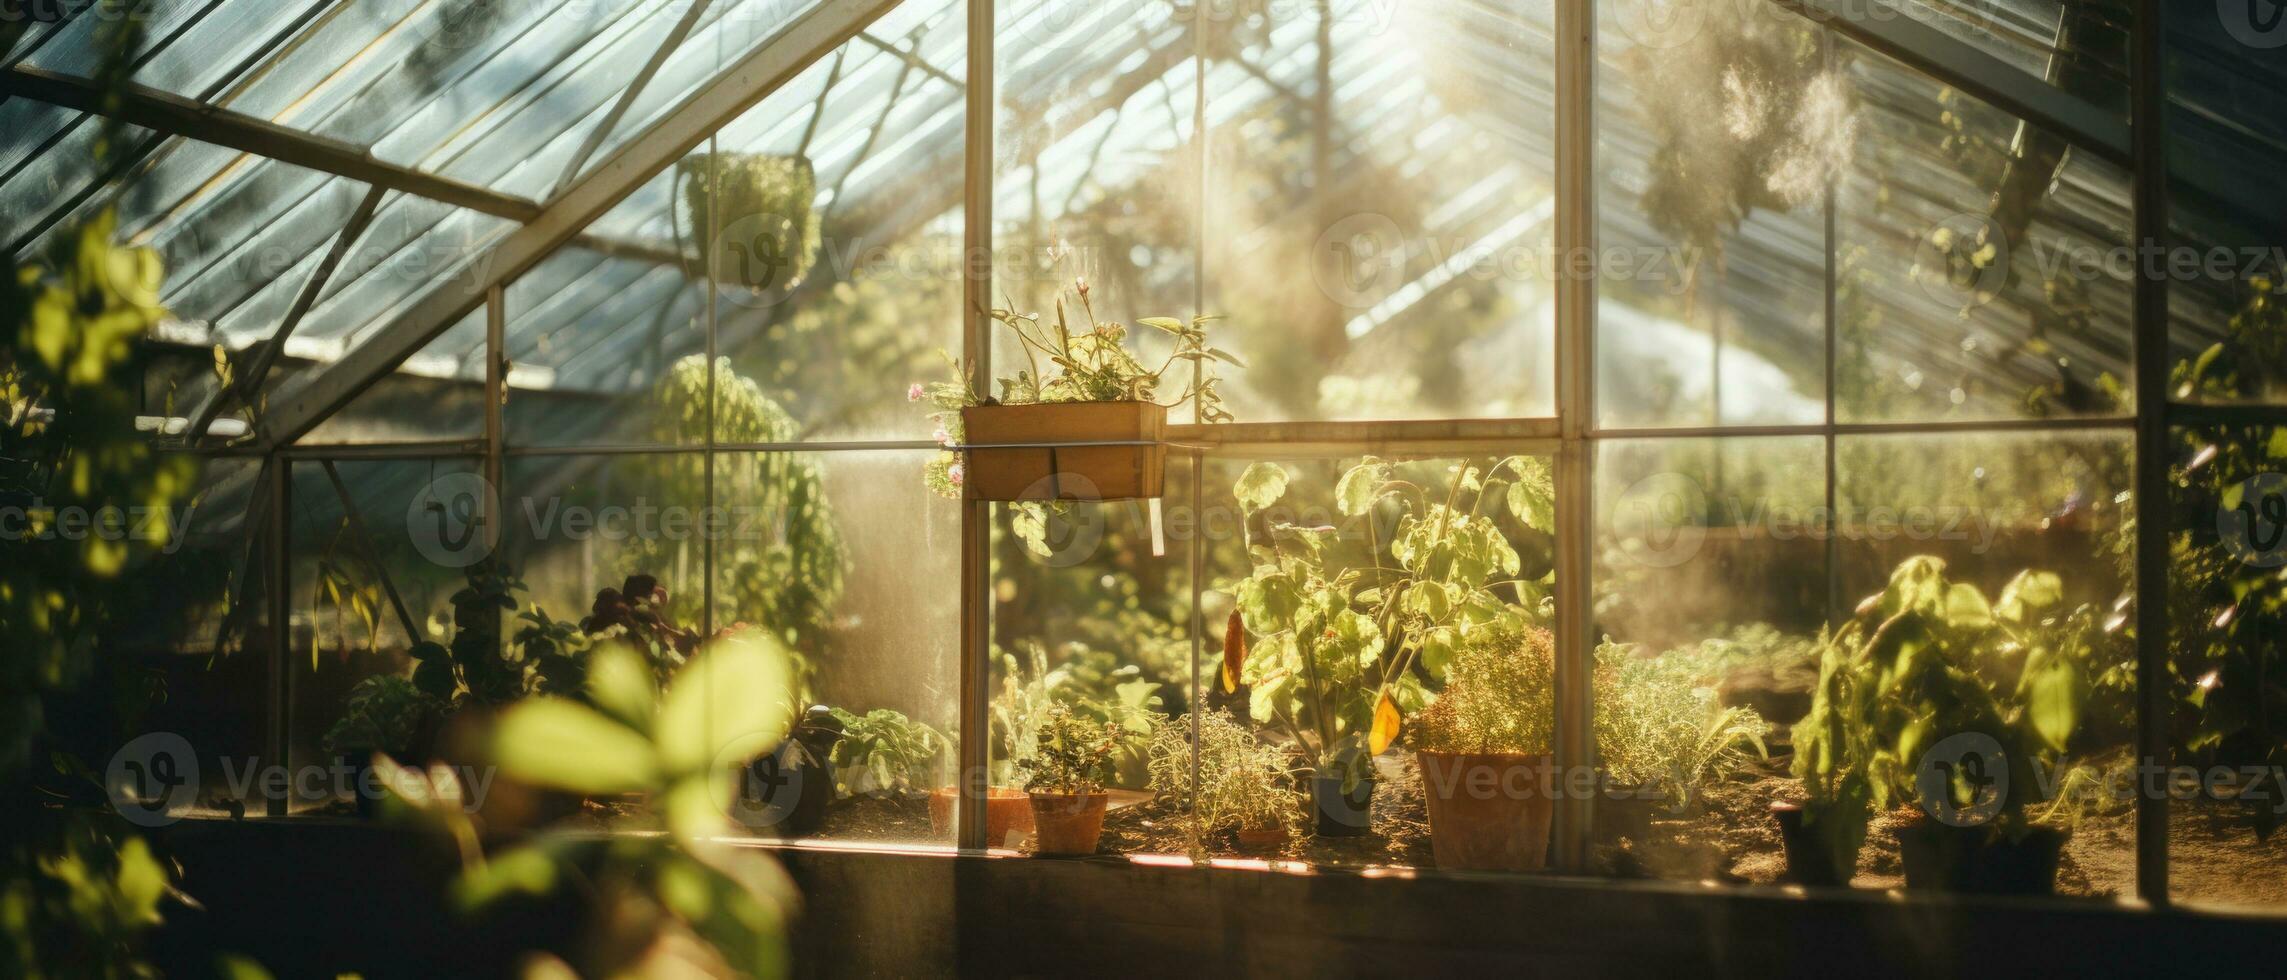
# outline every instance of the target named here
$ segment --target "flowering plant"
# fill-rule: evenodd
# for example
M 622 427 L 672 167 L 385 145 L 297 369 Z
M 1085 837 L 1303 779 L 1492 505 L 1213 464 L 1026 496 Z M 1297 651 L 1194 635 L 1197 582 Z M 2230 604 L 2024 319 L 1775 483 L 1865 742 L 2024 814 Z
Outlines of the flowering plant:
M 961 409 L 988 404 L 1011 405 L 1087 402 L 1154 402 L 1172 408 L 1190 402 L 1196 406 L 1198 422 L 1230 422 L 1233 417 L 1223 407 L 1213 366 L 1215 361 L 1245 367 L 1232 353 L 1208 345 L 1204 326 L 1220 318 L 1200 315 L 1188 321 L 1164 317 L 1143 317 L 1136 322 L 1174 337 L 1174 347 L 1157 369 L 1148 369 L 1127 343 L 1129 328 L 1118 322 L 1099 322 L 1093 308 L 1089 283 L 1079 278 L 1071 291 L 1088 323 L 1080 330 L 1069 321 L 1066 294 L 1057 295 L 1052 322 L 1036 314 L 996 308 L 989 315 L 1016 335 L 1026 368 L 999 380 L 997 397 L 981 396 L 963 363 L 949 357 L 953 380 L 910 385 L 908 401 L 927 403 L 935 409 L 927 416 L 936 425 L 933 438 L 948 449 L 926 467 L 925 480 L 932 490 L 950 498 L 960 496 L 964 474 L 960 455 L 950 448 L 962 443 Z M 1184 362 L 1199 368 L 1178 397 L 1162 404 L 1156 399 L 1169 371 Z

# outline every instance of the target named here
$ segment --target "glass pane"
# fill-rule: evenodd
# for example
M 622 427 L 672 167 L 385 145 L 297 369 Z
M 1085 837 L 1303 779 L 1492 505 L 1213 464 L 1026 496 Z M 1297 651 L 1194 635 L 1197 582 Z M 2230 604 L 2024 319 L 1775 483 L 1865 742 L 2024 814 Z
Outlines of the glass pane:
M 469 314 L 401 365 L 397 372 L 375 381 L 301 439 L 303 445 L 379 443 L 481 438 L 484 432 L 485 350 L 485 311 L 481 308 Z M 294 371 L 267 384 L 275 391 L 307 371 Z
M 352 726 L 335 727 L 349 714 L 352 695 L 377 685 L 397 684 L 410 699 L 414 643 L 429 641 L 449 644 L 469 624 L 457 622 L 449 599 L 464 586 L 466 570 L 480 551 L 451 548 L 467 525 L 445 528 L 428 504 L 482 482 L 472 458 L 398 461 L 338 461 L 331 464 L 339 489 L 323 462 L 294 463 L 291 521 L 293 646 L 288 652 L 291 700 L 288 706 L 289 761 L 297 776 L 292 790 L 294 811 L 350 811 L 362 794 L 353 762 L 367 751 L 382 751 L 411 762 L 451 755 L 442 704 L 430 704 L 423 724 L 389 735 L 392 744 L 361 745 Z M 409 631 L 389 594 L 392 586 L 413 621 Z M 324 775 L 302 778 L 313 766 Z
M 932 821 L 931 793 L 952 786 L 958 752 L 960 504 L 931 494 L 919 475 L 931 452 L 863 451 L 810 454 L 725 454 L 716 459 L 716 503 L 726 523 L 714 546 L 716 627 L 750 624 L 786 636 L 807 667 L 805 702 L 831 710 L 842 731 L 825 755 L 832 767 L 779 766 L 780 771 L 829 776 L 831 804 L 816 818 L 765 820 L 778 814 L 757 811 L 749 829 L 765 836 L 813 836 L 828 839 L 952 845 L 951 823 Z
M 1828 62 L 1814 31 L 1801 21 L 1734 4 L 1672 4 L 1658 0 L 1619 0 L 1603 5 L 1598 87 L 1600 298 L 1597 349 L 1598 422 L 1606 427 L 1816 423 L 1825 417 L 1825 184 L 1849 159 L 1853 123 L 1849 84 Z
M 2242 205 L 2219 201 L 2197 191 L 2193 182 L 2179 173 L 2171 209 L 2173 267 L 2169 269 L 2171 398 L 2182 402 L 2287 404 L 2287 275 L 2270 217 Z
M 2132 441 L 2126 433 L 1848 437 L 1838 445 L 1838 578 L 1847 602 L 1892 590 L 1860 607 L 1856 624 L 1875 636 L 1909 589 L 1944 588 L 1942 612 L 1917 619 L 1963 688 L 1934 688 L 1909 709 L 1932 720 L 1915 772 L 1952 764 L 1981 795 L 1952 809 L 1921 793 L 1922 813 L 1877 814 L 1862 857 L 1860 885 L 1896 880 L 1900 860 L 1912 888 L 1914 852 L 1893 850 L 1937 821 L 1973 825 L 1984 815 L 2032 843 L 2064 835 L 2055 891 L 2065 895 L 2134 895 L 2133 758 L 2136 710 L 2130 563 L 2134 552 L 2126 493 L 2132 481 Z
M 1596 630 L 1606 640 L 1597 653 L 1595 727 L 1606 786 L 1596 801 L 1595 869 L 1618 876 L 1762 883 L 1781 881 L 1788 870 L 1769 805 L 1792 797 L 1790 728 L 1807 713 L 1818 674 L 1818 636 L 1835 615 L 1828 586 L 1832 523 L 1826 503 L 1825 442 L 1816 438 L 1610 441 L 1599 444 L 1596 466 Z
M 1203 707 L 1228 716 L 1281 753 L 1289 773 L 1275 811 L 1295 826 L 1296 837 L 1277 847 L 1239 848 L 1239 853 L 1294 858 L 1316 865 L 1522 871 L 1543 867 L 1552 784 L 1553 650 L 1554 489 L 1550 463 L 1519 446 L 1522 456 L 1413 460 L 1275 456 L 1209 460 L 1203 507 L 1194 523 L 1208 543 Z M 1471 805 L 1514 831 L 1484 850 L 1439 844 L 1434 807 Z M 1227 692 L 1215 633 L 1231 638 L 1234 612 L 1246 649 Z M 1474 764 L 1502 787 L 1488 799 L 1467 788 Z M 1215 742 L 1201 739 L 1201 773 L 1221 773 Z M 1376 728 L 1396 741 L 1373 753 Z
M 2126 173 L 2069 149 L 2063 141 L 1872 54 L 1849 47 L 1850 88 L 1858 102 L 1854 160 L 1839 189 L 1837 205 L 1837 412 L 1842 421 L 2119 415 L 2130 411 L 2133 264 L 2127 246 L 2129 184 Z
M 1191 594 L 1185 541 L 1177 538 L 1163 508 L 1156 523 L 1151 501 L 1129 501 L 1068 504 L 1055 510 L 1033 505 L 993 506 L 991 639 L 992 645 L 988 842 L 995 847 L 1029 847 L 1032 819 L 1023 791 L 1042 764 L 1042 734 L 1061 717 L 1109 741 L 1105 765 L 1095 773 L 1109 793 L 1100 852 L 1186 853 L 1179 802 L 1188 780 L 1183 767 L 1154 776 L 1151 751 L 1167 726 L 1190 710 Z M 1170 457 L 1165 474 L 1173 505 L 1189 480 L 1189 464 Z
M 2287 704 L 2278 643 L 2287 633 L 2287 533 L 2287 426 L 2180 429 L 2172 437 L 2176 449 L 2169 539 L 2170 703 L 2174 704 L 2174 769 L 2168 774 L 2170 889 L 2181 900 L 2275 913 L 2287 905 L 2287 838 L 2277 831 L 2287 795 L 2287 748 L 2280 720 Z
M 2109 2 L 2068 2 L 2064 0 L 1902 0 L 1897 14 L 1929 25 L 2058 88 L 2125 118 L 2129 99 L 2129 36 L 2133 28 L 2132 4 Z
M 1225 382 L 1232 409 L 1242 420 L 1540 417 L 1554 411 L 1553 4 L 1542 0 L 1409 6 L 1402 14 L 1363 0 L 1317 5 L 1242 6 L 1176 25 L 1208 33 L 1202 48 L 1211 152 L 1204 201 L 1205 312 L 1226 316 L 1219 341 L 1251 365 Z M 1193 200 L 1189 64 L 1147 62 L 1170 92 L 1138 88 L 1126 106 L 1082 104 L 1072 118 L 1112 126 L 1113 143 L 1159 133 L 1158 158 L 1133 150 L 1108 156 L 1095 175 L 1154 160 L 1150 174 L 1101 206 L 1086 235 L 1053 229 L 1076 244 L 1102 239 L 1132 225 L 1166 236 L 1136 248 L 1108 239 L 1103 261 L 1117 269 L 1123 254 L 1156 270 L 1171 292 L 1151 296 L 1166 309 L 1185 309 L 1181 268 L 1191 252 L 1190 228 L 1150 212 Z M 1134 27 L 1130 31 L 1160 56 L 1192 50 L 1190 31 Z M 1134 57 L 1127 33 L 1080 27 L 1101 42 L 1085 52 L 1114 60 Z M 1083 61 L 1064 76 L 1091 98 L 1099 71 Z M 1076 125 L 1070 156 L 1091 153 L 1103 134 Z M 1045 201 L 1064 199 L 1052 184 Z
M 513 366 L 505 420 L 510 444 L 532 446 L 631 445 L 700 445 L 706 442 L 706 289 L 675 265 L 637 257 L 623 258 L 571 246 L 553 254 L 510 286 L 506 294 L 506 341 Z

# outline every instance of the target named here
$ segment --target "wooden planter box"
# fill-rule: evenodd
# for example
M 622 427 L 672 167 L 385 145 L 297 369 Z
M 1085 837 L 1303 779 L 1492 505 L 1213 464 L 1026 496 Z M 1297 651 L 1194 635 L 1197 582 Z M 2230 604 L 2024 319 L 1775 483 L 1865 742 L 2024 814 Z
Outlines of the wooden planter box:
M 967 499 L 995 501 L 1116 500 L 1161 497 L 1164 481 L 1166 408 L 1150 402 L 1095 402 L 973 407 L 961 411 L 966 443 L 972 446 L 1018 447 L 967 449 L 962 485 Z

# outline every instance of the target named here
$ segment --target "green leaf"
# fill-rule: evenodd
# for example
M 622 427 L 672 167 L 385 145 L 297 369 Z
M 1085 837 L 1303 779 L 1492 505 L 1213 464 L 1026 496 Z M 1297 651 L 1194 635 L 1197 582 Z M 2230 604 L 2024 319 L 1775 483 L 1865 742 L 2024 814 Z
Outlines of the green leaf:
M 599 709 L 639 731 L 649 730 L 658 697 L 651 668 L 642 656 L 623 643 L 611 642 L 598 647 L 592 655 L 587 680 L 588 697 Z
M 1257 462 L 1243 472 L 1234 487 L 1234 493 L 1243 510 L 1249 512 L 1260 511 L 1277 502 L 1285 494 L 1290 477 L 1283 467 L 1275 463 Z
M 2063 599 L 2062 579 L 2055 573 L 2030 570 L 2021 571 L 2003 590 L 1997 608 L 1997 614 L 2003 619 L 2021 623 L 2028 612 L 2035 611 L 2055 605 Z
M 1528 527 L 1545 532 L 1553 532 L 1555 525 L 1555 506 L 1553 480 L 1546 460 L 1538 457 L 1518 457 L 1514 465 L 1519 477 L 1507 487 L 1506 502 L 1513 515 Z
M 494 902 L 512 895 L 545 895 L 554 889 L 558 873 L 556 858 L 540 845 L 526 845 L 503 852 L 487 859 L 479 866 L 471 868 L 452 884 L 452 896 L 455 906 L 464 912 L 480 910 Z
M 1137 320 L 1140 324 L 1153 327 L 1168 333 L 1180 335 L 1184 332 L 1185 326 L 1183 322 L 1176 319 L 1164 317 L 1148 317 Z
M 523 782 L 589 795 L 605 795 L 653 789 L 659 778 L 659 760 L 651 744 L 636 732 L 598 712 L 572 702 L 538 698 L 512 707 L 502 718 L 494 743 L 494 756 L 504 773 Z
M 1945 599 L 1944 618 L 1958 629 L 1983 629 L 1991 627 L 1995 620 L 1993 609 L 1979 590 L 1973 585 L 1966 583 L 1954 583 L 1947 591 Z
M 1378 498 L 1380 489 L 1387 479 L 1387 467 L 1376 459 L 1369 457 L 1343 474 L 1337 485 L 1336 498 L 1340 512 L 1346 516 L 1358 516 L 1367 512 Z
M 680 775 L 702 771 L 728 752 L 764 753 L 785 739 L 797 710 L 789 656 L 777 637 L 750 630 L 718 641 L 695 657 L 681 672 L 667 692 L 659 710 L 656 735 L 660 760 L 669 774 Z
M 2027 686 L 2027 718 L 2044 743 L 2053 751 L 2063 752 L 2077 725 L 2082 705 L 2086 698 L 2086 688 L 2081 673 L 2061 659 L 2054 659 L 2048 666 L 2031 677 Z

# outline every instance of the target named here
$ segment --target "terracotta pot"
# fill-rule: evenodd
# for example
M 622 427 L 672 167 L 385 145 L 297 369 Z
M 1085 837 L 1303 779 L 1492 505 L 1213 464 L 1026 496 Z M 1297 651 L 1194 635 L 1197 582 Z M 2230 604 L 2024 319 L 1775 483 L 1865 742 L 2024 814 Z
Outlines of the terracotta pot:
M 1096 853 L 1110 794 L 1103 792 L 1079 795 L 1034 792 L 1028 795 L 1036 833 L 1035 853 L 1046 855 L 1083 855 Z
M 966 451 L 963 488 L 966 499 L 998 501 L 1079 500 L 1120 500 L 1161 496 L 1164 480 L 1166 408 L 1150 402 L 1076 402 L 1047 404 L 977 406 L 961 410 L 965 438 L 970 445 L 1004 447 Z
M 1026 792 L 1004 787 L 988 787 L 986 803 L 987 847 L 1016 848 L 1034 829 L 1033 815 Z M 958 792 L 955 787 L 942 787 L 931 791 L 929 803 L 933 833 L 945 837 L 952 835 Z
M 1832 887 L 1846 884 L 1848 876 L 1839 873 L 1835 856 L 1816 829 L 1805 825 L 1806 811 L 1802 805 L 1787 803 L 1772 803 L 1770 811 L 1779 829 L 1787 864 L 1787 879 L 1801 885 L 1817 887 Z
M 1499 753 L 1489 754 L 1426 752 L 1418 753 L 1431 831 L 1433 855 L 1439 869 L 1521 872 L 1545 868 L 1553 806 L 1538 779 L 1548 756 Z
M 2017 839 L 1991 826 L 1956 827 L 1925 818 L 1895 827 L 1908 888 L 1990 895 L 2043 896 L 2055 894 L 2055 883 L 2067 834 L 2054 828 L 2034 827 Z
M 1252 850 L 1264 850 L 1281 848 L 1289 842 L 1291 837 L 1286 827 L 1279 825 L 1275 825 L 1265 828 L 1240 828 L 1235 833 L 1237 841 L 1241 848 Z

